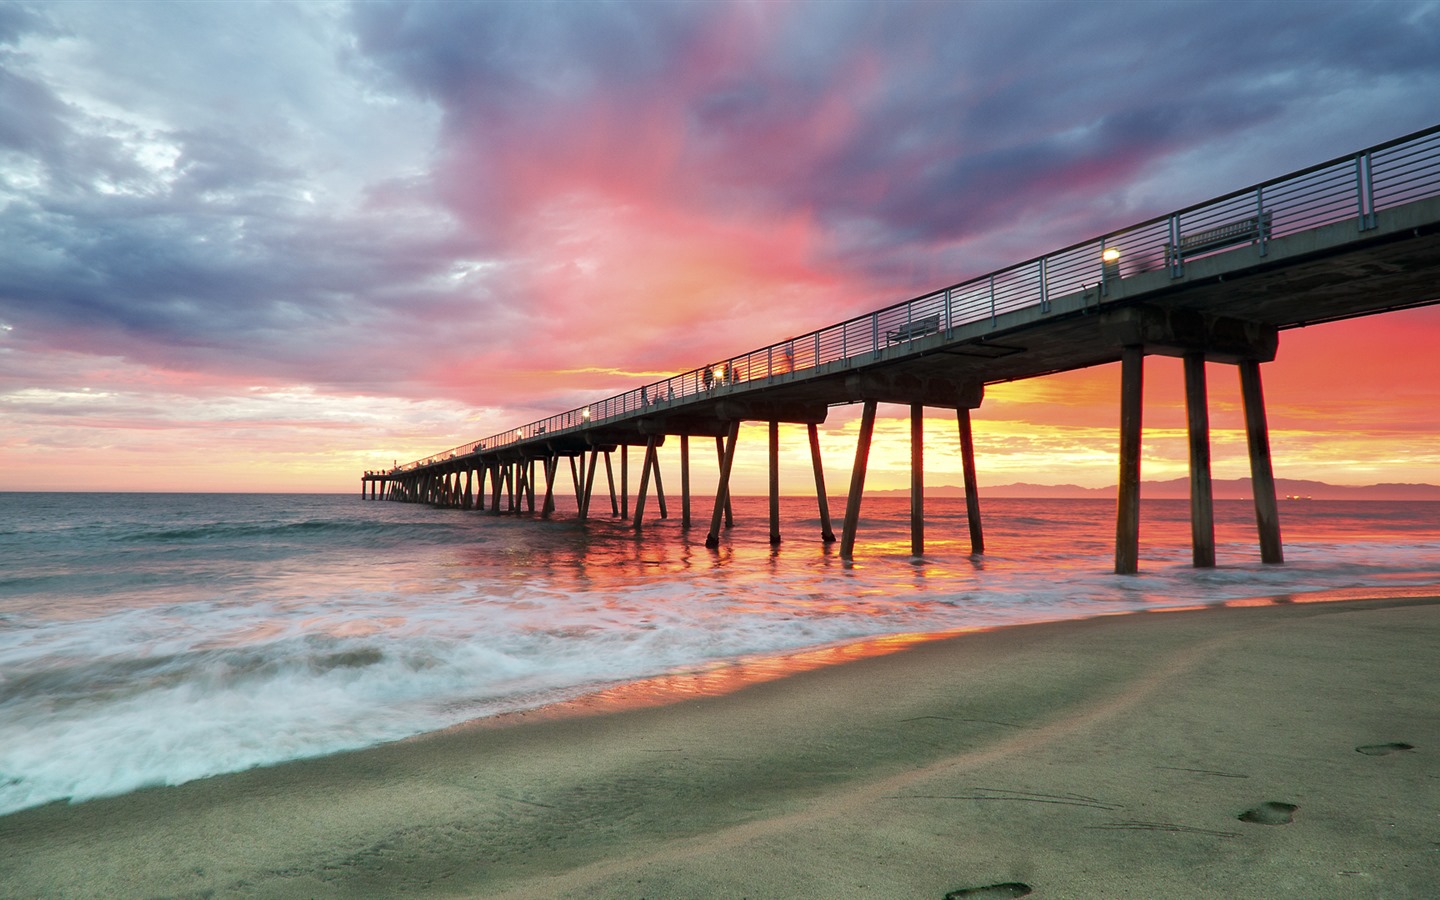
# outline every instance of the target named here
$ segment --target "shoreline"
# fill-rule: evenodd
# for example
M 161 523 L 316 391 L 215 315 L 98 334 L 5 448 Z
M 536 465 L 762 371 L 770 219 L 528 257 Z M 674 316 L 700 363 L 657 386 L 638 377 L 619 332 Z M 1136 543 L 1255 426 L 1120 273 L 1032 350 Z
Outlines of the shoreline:
M 0 894 L 19 897 L 190 894 L 335 897 L 409 892 L 432 896 L 933 896 L 968 887 L 1024 881 L 1041 896 L 1195 896 L 1273 892 L 1298 896 L 1425 896 L 1440 888 L 1440 684 L 1440 597 L 1242 605 L 1006 626 L 949 637 L 666 705 L 600 709 L 605 715 L 513 714 L 506 723 L 471 724 L 371 748 L 69 805 L 51 804 L 0 817 Z M 1255 824 L 1237 818 L 1268 803 L 1295 805 L 1289 823 Z
M 1100 612 L 1085 616 L 1059 619 L 1039 619 L 972 626 L 937 632 L 906 632 L 850 640 L 839 643 L 790 651 L 752 655 L 588 689 L 574 696 L 531 707 L 484 716 L 454 724 L 438 730 L 398 739 L 402 741 L 425 740 L 428 736 L 475 729 L 500 728 L 530 722 L 586 716 L 598 716 L 717 697 L 771 681 L 829 667 L 847 665 L 865 659 L 906 652 L 921 645 L 995 630 L 1084 622 L 1092 619 L 1299 604 L 1358 602 L 1370 603 L 1414 599 L 1427 600 L 1440 594 L 1440 585 L 1321 589 L 1294 594 L 1270 595 L 1207 602 Z

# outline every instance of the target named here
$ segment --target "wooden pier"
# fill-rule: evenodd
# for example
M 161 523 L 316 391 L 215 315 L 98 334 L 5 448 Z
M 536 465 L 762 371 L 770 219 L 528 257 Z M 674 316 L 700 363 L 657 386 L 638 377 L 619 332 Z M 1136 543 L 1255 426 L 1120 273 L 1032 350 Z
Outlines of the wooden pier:
M 734 521 L 728 492 L 741 422 L 768 423 L 770 540 L 779 544 L 778 425 L 807 425 L 823 543 L 834 541 L 816 430 L 834 406 L 861 403 L 861 421 L 840 537 L 840 557 L 853 559 L 878 404 L 901 404 L 911 411 L 911 552 L 923 555 L 925 534 L 922 424 L 925 408 L 954 411 L 961 450 L 972 553 L 984 552 L 971 412 L 981 408 L 986 385 L 1120 362 L 1121 382 L 1115 572 L 1138 572 L 1141 424 L 1144 357 L 1161 354 L 1183 359 L 1188 426 L 1193 562 L 1198 568 L 1215 565 L 1206 364 L 1234 365 L 1241 385 L 1262 560 L 1280 564 L 1283 556 L 1260 368 L 1275 359 L 1282 330 L 1426 305 L 1440 300 L 1440 130 L 1438 126 L 894 305 L 385 471 L 364 473 L 362 496 L 500 513 L 535 513 L 550 518 L 557 490 L 573 491 L 578 518 L 588 518 L 602 461 L 612 514 L 643 528 L 652 487 L 660 516 L 668 515 L 658 456 L 668 437 L 679 443 L 682 525 L 691 526 L 690 438 L 715 439 L 719 477 L 705 544 L 718 547 L 722 527 Z M 630 447 L 644 450 L 633 512 L 630 507 Z M 619 491 L 611 458 L 619 450 Z

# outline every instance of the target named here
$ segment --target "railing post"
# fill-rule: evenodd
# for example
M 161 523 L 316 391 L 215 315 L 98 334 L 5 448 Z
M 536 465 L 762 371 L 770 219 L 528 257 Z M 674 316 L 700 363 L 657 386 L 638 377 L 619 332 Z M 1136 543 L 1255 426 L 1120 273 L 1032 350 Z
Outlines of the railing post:
M 1178 213 L 1169 217 L 1168 227 L 1169 233 L 1169 262 L 1172 278 L 1179 278 L 1183 276 L 1183 261 L 1180 251 L 1180 223 Z
M 872 336 L 872 357 L 878 358 L 879 348 L 879 344 L 878 311 L 871 314 Z
M 994 327 L 996 323 L 996 308 L 995 285 L 994 274 L 989 275 L 989 296 L 991 325 Z
M 1042 257 L 1039 261 L 1038 266 L 1041 312 L 1048 312 L 1050 308 L 1048 294 L 1048 274 L 1047 257 Z
M 1356 158 L 1358 230 L 1363 231 L 1376 227 L 1374 205 L 1373 160 L 1369 152 L 1359 154 Z
M 1263 199 L 1263 186 L 1256 190 L 1257 203 L 1256 228 L 1259 240 L 1259 254 L 1262 258 L 1267 255 L 1267 244 L 1268 232 Z
M 953 337 L 952 297 L 950 288 L 946 288 L 944 294 L 944 306 L 945 326 L 947 335 L 947 339 Z

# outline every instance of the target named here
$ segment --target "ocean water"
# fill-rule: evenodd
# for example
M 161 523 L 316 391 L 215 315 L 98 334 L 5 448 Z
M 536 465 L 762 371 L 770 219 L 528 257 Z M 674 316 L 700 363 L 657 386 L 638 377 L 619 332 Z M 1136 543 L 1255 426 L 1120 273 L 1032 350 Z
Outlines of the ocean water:
M 853 566 L 821 543 L 813 498 L 784 498 L 781 546 L 771 548 L 765 499 L 736 498 L 736 523 L 713 552 L 703 547 L 710 505 L 696 501 L 694 528 L 681 530 L 678 498 L 670 498 L 670 519 L 650 505 L 643 535 L 605 514 L 582 525 L 564 505 L 550 521 L 328 495 L 0 493 L 0 814 L 65 798 L 72 802 L 398 739 L 486 716 L 535 708 L 617 685 L 674 673 L 716 671 L 807 649 L 842 646 L 859 640 L 1231 601 L 1434 593 L 1440 586 L 1440 503 L 1312 502 L 1282 504 L 1286 565 L 1261 565 L 1249 502 L 1217 502 L 1218 567 L 1204 571 L 1190 567 L 1188 505 L 1182 501 L 1144 501 L 1140 575 L 1113 575 L 1114 503 L 1089 500 L 983 500 L 987 554 L 970 556 L 963 500 L 928 500 L 926 557 L 911 558 L 907 499 L 866 498 Z

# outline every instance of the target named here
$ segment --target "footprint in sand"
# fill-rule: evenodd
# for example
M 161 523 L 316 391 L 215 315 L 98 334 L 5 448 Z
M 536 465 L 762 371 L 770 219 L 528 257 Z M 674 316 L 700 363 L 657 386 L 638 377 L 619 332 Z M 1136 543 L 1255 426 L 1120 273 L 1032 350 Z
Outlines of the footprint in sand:
M 1018 882 L 1003 883 L 978 887 L 959 889 L 946 894 L 944 900 L 1003 900 L 1027 896 L 1033 892 L 1029 885 Z
M 1401 742 L 1392 742 L 1383 744 L 1363 745 L 1355 748 L 1357 752 L 1372 756 L 1382 756 L 1415 749 L 1413 745 Z
M 1293 804 L 1272 801 L 1268 801 L 1238 815 L 1238 819 L 1243 822 L 1266 825 L 1280 825 L 1289 824 L 1294 821 L 1293 815 L 1298 807 Z

